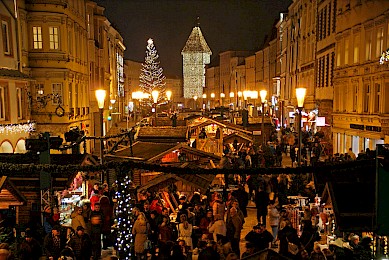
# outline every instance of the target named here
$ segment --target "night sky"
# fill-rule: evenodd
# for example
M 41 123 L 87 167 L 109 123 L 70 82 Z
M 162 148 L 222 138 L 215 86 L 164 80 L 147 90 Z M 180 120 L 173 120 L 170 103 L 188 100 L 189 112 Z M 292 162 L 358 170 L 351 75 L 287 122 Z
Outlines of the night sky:
M 105 13 L 111 23 L 120 33 L 124 39 L 124 43 L 126 47 L 125 58 L 143 63 L 148 39 L 152 38 L 159 54 L 162 67 L 165 75 L 170 76 L 176 75 L 182 77 L 182 59 L 181 52 L 196 22 L 196 17 L 200 16 L 200 28 L 213 54 L 210 59 L 216 58 L 219 52 L 230 50 L 258 50 L 264 41 L 265 35 L 270 34 L 273 23 L 279 16 L 279 12 L 285 12 L 293 0 L 196 0 L 94 0 L 100 5 L 106 8 Z

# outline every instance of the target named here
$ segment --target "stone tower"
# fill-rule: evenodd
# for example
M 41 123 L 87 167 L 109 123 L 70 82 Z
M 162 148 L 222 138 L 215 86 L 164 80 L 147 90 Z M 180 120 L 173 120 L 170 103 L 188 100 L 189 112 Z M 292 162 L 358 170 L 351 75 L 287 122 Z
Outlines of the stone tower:
M 203 93 L 203 89 L 205 86 L 205 65 L 210 63 L 210 57 L 212 53 L 203 36 L 198 23 L 193 29 L 181 53 L 183 57 L 183 86 L 184 98 L 188 99 L 192 99 L 195 97 L 202 98 Z

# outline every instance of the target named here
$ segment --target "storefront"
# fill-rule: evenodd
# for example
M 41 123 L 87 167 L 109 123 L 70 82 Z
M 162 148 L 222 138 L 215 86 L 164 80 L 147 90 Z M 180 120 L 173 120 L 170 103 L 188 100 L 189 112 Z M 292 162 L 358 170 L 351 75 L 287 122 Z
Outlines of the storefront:
M 359 124 L 350 124 L 348 129 L 343 129 L 334 127 L 332 130 L 333 134 L 333 141 L 334 153 L 346 153 L 351 147 L 353 152 L 357 155 L 361 150 L 365 151 L 368 147 L 371 150 L 375 150 L 377 144 L 384 144 L 384 136 L 381 131 L 381 127 L 375 126 L 371 126 Z

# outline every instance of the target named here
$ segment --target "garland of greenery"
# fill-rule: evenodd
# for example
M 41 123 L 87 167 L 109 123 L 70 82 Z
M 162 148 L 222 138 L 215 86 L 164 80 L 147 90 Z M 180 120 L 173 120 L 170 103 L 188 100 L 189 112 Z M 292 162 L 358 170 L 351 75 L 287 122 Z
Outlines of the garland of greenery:
M 118 168 L 131 170 L 132 169 L 140 169 L 157 172 L 179 174 L 209 174 L 213 175 L 222 174 L 235 174 L 238 172 L 241 174 L 253 175 L 276 174 L 302 174 L 324 172 L 331 172 L 335 170 L 338 172 L 341 170 L 353 169 L 366 167 L 368 165 L 374 165 L 374 160 L 360 160 L 362 161 L 340 162 L 335 162 L 321 163 L 316 166 L 309 166 L 293 168 L 288 167 L 286 168 L 263 168 L 241 169 L 219 169 L 187 168 L 183 169 L 182 167 L 153 164 L 144 162 L 124 161 L 119 162 L 115 161 L 108 162 L 101 165 L 88 165 L 84 166 L 76 165 L 56 165 L 52 164 L 48 165 L 44 164 L 28 164 L 0 163 L 0 173 L 3 175 L 10 176 L 25 175 L 26 172 L 33 173 L 44 171 L 55 173 L 59 172 L 71 174 L 78 171 L 91 172 L 95 172 L 105 170 Z

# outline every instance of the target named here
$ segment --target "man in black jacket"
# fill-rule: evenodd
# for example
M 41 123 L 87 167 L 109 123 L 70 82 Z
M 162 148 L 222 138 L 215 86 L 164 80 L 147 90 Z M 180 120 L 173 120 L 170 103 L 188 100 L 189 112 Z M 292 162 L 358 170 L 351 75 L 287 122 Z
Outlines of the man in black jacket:
M 66 242 L 66 238 L 61 236 L 61 228 L 58 224 L 52 228 L 52 232 L 47 234 L 44 240 L 44 248 L 46 255 L 46 259 L 52 260 L 56 260 L 60 257 L 61 251 L 65 248 Z
M 76 260 L 90 260 L 90 258 L 92 254 L 92 242 L 89 236 L 89 235 L 84 232 L 84 228 L 82 226 L 78 226 L 77 229 L 76 233 L 71 239 L 69 242 L 69 245 L 72 249 L 76 258 Z

